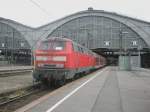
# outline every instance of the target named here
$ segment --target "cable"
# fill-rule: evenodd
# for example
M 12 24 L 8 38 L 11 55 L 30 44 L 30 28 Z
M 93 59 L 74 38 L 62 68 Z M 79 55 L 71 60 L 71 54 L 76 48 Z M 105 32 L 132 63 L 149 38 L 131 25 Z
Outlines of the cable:
M 34 1 L 32 0 L 28 0 L 35 5 L 48 16 L 50 16 L 48 12 L 37 3 Z

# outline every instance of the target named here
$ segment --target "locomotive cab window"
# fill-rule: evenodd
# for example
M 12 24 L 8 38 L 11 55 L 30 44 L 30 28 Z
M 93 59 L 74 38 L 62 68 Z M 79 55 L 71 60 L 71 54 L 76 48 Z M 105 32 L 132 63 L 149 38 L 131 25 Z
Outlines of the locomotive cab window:
M 65 46 L 65 43 L 67 42 L 63 41 L 44 41 L 40 44 L 39 49 L 42 50 L 56 50 L 57 51 L 64 50 Z

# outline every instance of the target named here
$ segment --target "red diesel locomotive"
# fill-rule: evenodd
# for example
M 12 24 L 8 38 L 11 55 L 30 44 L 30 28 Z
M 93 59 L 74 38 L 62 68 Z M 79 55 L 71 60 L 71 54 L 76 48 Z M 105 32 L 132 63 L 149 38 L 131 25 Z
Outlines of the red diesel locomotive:
M 75 42 L 72 41 L 72 40 L 65 38 L 64 38 L 53 37 L 49 38 L 40 42 L 35 51 L 34 70 L 33 74 L 33 78 L 37 81 L 40 81 L 47 84 L 54 85 L 60 85 L 64 84 L 67 79 L 73 79 L 78 73 L 82 73 L 87 72 L 93 69 L 98 69 L 96 68 L 103 67 L 106 63 L 106 62 L 105 58 L 80 45 Z

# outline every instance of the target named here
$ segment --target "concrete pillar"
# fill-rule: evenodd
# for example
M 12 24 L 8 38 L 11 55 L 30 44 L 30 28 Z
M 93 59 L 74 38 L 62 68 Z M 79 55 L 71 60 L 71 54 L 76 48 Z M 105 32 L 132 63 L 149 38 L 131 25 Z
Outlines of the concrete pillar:
M 131 70 L 131 56 L 119 56 L 119 69 L 122 70 Z
M 141 56 L 140 55 L 138 56 L 131 56 L 131 66 L 134 67 L 141 67 Z

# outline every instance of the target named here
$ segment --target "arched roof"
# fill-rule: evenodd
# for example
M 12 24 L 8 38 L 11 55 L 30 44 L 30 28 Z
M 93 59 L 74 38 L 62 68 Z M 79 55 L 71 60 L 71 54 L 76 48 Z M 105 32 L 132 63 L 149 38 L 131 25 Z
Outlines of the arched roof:
M 34 46 L 35 43 L 39 40 L 43 38 L 45 38 L 50 34 L 56 29 L 62 25 L 68 22 L 78 18 L 89 16 L 97 16 L 109 18 L 122 23 L 129 27 L 134 31 L 146 42 L 149 47 L 150 45 L 150 23 L 148 22 L 133 18 L 126 16 L 111 12 L 107 12 L 102 10 L 84 10 L 86 11 L 81 11 L 70 15 L 63 18 L 62 18 L 50 23 L 37 28 L 33 28 L 19 23 L 12 20 L 7 19 L 3 18 L 0 18 L 0 22 L 8 25 L 16 30 L 27 40 L 30 45 L 30 46 Z
M 23 37 L 26 41 L 27 39 L 27 43 L 28 42 L 30 46 L 32 46 L 31 37 L 32 36 L 34 32 L 34 28 L 27 26 L 12 20 L 8 19 L 7 19 L 0 17 L 0 23 L 1 23 L 5 24 L 19 32 Z
M 87 11 L 82 11 L 65 17 L 51 23 L 40 27 L 36 29 L 37 31 L 44 30 L 48 32 L 41 34 L 43 36 L 40 38 L 45 38 L 50 34 L 56 29 L 60 26 L 74 19 L 82 17 L 91 16 L 99 16 L 109 18 L 115 20 L 124 24 L 130 28 L 134 31 L 142 38 L 143 38 L 149 47 L 150 45 L 150 23 L 148 22 L 147 22 L 140 20 L 125 16 L 120 15 L 115 13 L 103 11 L 104 10 L 85 10 Z

